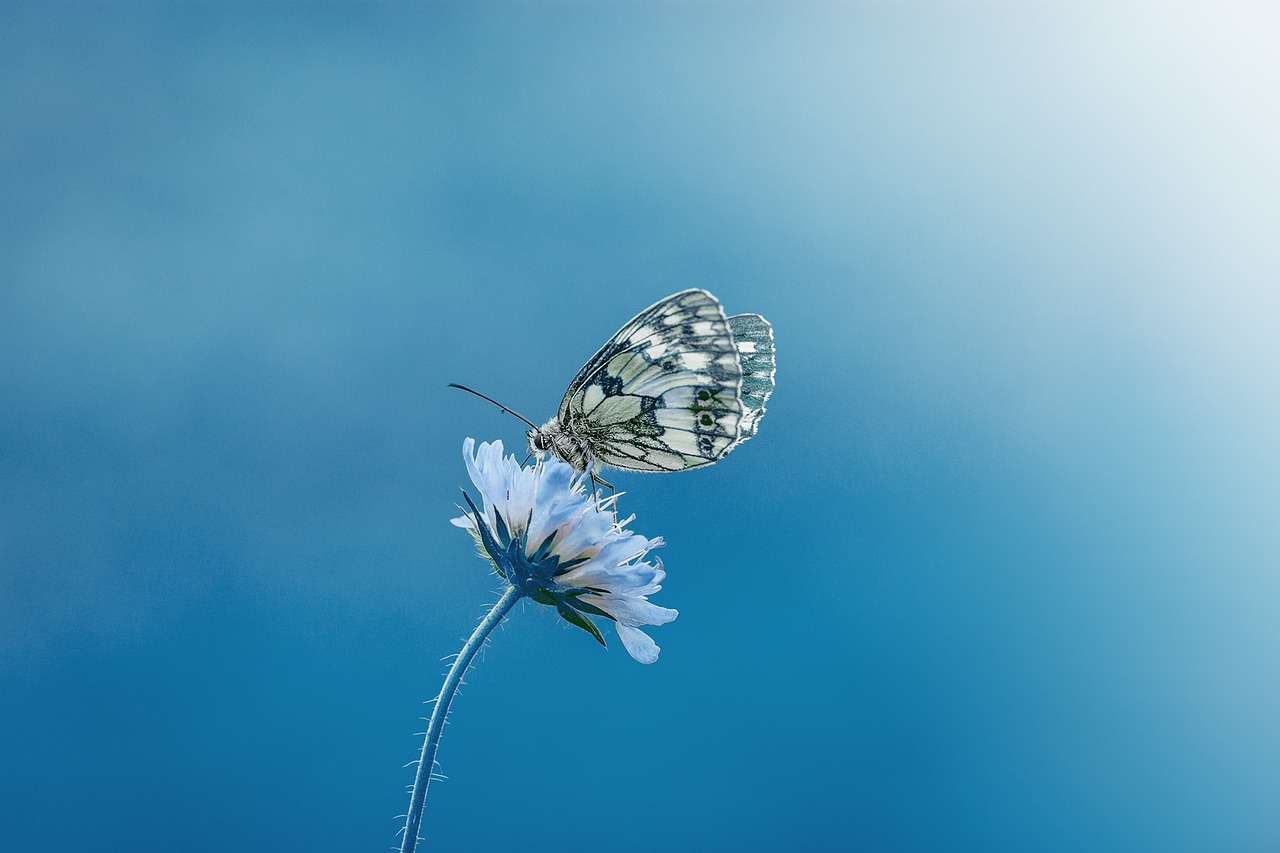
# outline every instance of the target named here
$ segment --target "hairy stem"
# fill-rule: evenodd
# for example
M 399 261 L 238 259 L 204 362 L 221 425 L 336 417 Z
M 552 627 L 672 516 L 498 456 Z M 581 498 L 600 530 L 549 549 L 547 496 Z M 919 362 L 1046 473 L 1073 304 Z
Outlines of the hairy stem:
M 435 758 L 450 705 L 470 664 L 488 636 L 524 593 L 509 585 L 502 596 L 473 632 L 451 667 L 439 692 L 426 734 L 412 791 L 400 853 L 412 853 L 416 849 L 427 789 L 434 769 Z

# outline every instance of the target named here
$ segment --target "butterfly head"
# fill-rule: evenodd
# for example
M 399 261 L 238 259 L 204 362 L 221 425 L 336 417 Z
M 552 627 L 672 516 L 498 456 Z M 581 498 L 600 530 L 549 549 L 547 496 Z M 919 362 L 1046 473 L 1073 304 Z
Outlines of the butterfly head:
M 588 466 L 598 458 L 592 450 L 591 441 L 586 437 L 571 429 L 567 429 L 557 418 L 553 418 L 539 428 L 527 431 L 530 452 L 535 454 L 550 453 L 567 463 L 578 472 L 586 471 Z
M 526 434 L 528 439 L 529 449 L 531 453 L 539 454 L 546 453 L 552 450 L 552 444 L 551 437 L 543 430 L 537 428 L 528 430 Z

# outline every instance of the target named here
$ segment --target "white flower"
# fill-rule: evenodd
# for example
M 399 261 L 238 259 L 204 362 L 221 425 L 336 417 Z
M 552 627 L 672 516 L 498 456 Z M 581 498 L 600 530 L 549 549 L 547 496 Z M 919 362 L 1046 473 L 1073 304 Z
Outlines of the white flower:
M 665 575 L 660 559 L 650 563 L 643 560 L 649 551 L 664 544 L 661 538 L 647 538 L 624 528 L 632 518 L 617 522 L 612 506 L 617 496 L 601 501 L 582 484 L 586 474 L 577 474 L 569 465 L 553 457 L 524 468 L 511 456 L 504 456 L 502 442 L 482 443 L 476 451 L 474 439 L 468 437 L 463 444 L 464 457 L 471 479 L 482 495 L 483 511 L 463 492 L 470 509 L 451 523 L 469 530 L 498 572 L 524 594 L 541 603 L 555 606 L 562 617 L 605 642 L 590 616 L 612 619 L 627 651 L 640 663 L 656 662 L 660 648 L 639 627 L 665 624 L 675 619 L 679 612 L 650 603 L 646 597 L 659 591 Z

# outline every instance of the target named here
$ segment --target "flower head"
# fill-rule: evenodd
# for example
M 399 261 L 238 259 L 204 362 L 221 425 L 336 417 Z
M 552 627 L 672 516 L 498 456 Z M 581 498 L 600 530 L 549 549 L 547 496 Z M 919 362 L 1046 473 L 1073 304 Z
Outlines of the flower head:
M 632 519 L 617 522 L 612 506 L 617 496 L 602 501 L 582 484 L 586 475 L 553 457 L 523 468 L 513 456 L 504 456 L 502 442 L 482 443 L 476 451 L 474 439 L 465 439 L 462 452 L 472 481 L 482 494 L 483 511 L 463 492 L 469 509 L 451 523 L 468 530 L 499 574 L 516 588 L 540 603 L 555 606 L 562 618 L 592 634 L 603 645 L 605 640 L 590 616 L 611 619 L 627 651 L 640 663 L 656 662 L 660 648 L 638 627 L 665 624 L 675 619 L 678 611 L 653 605 L 646 597 L 659 591 L 665 575 L 660 559 L 650 563 L 643 560 L 649 551 L 664 544 L 661 538 L 649 539 L 624 528 Z

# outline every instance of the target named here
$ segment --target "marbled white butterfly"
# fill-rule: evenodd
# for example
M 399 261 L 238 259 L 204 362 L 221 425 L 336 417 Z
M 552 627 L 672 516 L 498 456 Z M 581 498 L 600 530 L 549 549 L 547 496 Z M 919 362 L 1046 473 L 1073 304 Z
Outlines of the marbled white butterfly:
M 556 416 L 539 428 L 523 416 L 465 386 L 450 384 L 488 400 L 532 426 L 527 435 L 531 453 L 552 452 L 580 472 L 594 461 L 596 470 L 603 466 L 646 472 L 687 470 L 716 462 L 739 444 L 755 435 L 774 385 L 775 365 L 773 333 L 770 324 L 759 314 L 726 316 L 718 299 L 703 289 L 688 289 L 662 299 L 630 320 L 582 367 L 567 388 Z
M 775 364 L 773 334 L 770 324 L 759 314 L 726 315 L 717 299 L 702 289 L 689 289 L 664 298 L 629 321 L 584 365 L 569 385 L 556 416 L 539 428 L 519 414 L 465 386 L 453 385 L 487 399 L 531 425 L 527 435 L 531 453 L 551 452 L 578 470 L 607 466 L 636 471 L 678 471 L 711 464 L 756 433 L 774 384 Z

